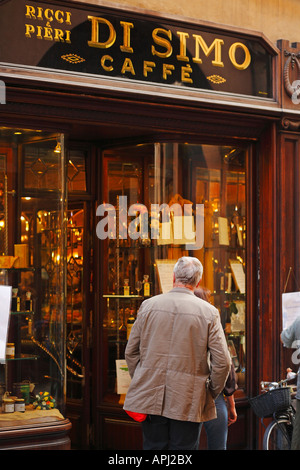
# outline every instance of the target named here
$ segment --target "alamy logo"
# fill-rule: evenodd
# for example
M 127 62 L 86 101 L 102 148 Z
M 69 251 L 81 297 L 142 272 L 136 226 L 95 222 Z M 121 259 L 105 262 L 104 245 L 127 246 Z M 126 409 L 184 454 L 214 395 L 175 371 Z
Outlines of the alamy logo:
M 295 365 L 299 365 L 300 363 L 300 340 L 296 340 L 294 341 L 293 342 L 291 348 L 292 348 L 297 350 L 292 354 L 292 363 Z
M 192 203 L 182 205 L 176 203 L 170 206 L 167 204 L 151 204 L 150 213 L 146 206 L 140 203 L 132 204 L 128 209 L 127 204 L 127 196 L 119 196 L 117 209 L 112 204 L 104 203 L 98 206 L 96 213 L 97 216 L 104 217 L 97 223 L 96 232 L 98 238 L 102 240 L 118 238 L 122 240 L 129 238 L 133 240 L 146 240 L 150 238 L 157 241 L 158 244 L 184 244 L 187 250 L 191 250 L 202 249 L 204 242 L 204 204 L 196 204 L 194 210 Z
M 4 81 L 0 80 L 0 104 L 6 104 L 6 89 Z

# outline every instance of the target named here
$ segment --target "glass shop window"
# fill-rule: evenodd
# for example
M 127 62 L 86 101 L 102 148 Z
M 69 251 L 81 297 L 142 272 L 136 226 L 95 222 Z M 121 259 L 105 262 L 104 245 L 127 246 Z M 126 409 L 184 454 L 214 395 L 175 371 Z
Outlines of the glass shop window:
M 122 400 L 123 392 L 119 388 L 116 372 L 122 362 L 116 364 L 116 360 L 123 360 L 126 344 L 140 305 L 144 298 L 171 290 L 173 266 L 179 257 L 185 255 L 195 256 L 202 262 L 204 269 L 202 284 L 208 296 L 207 300 L 218 308 L 234 365 L 238 375 L 240 389 L 245 386 L 246 351 L 245 346 L 246 318 L 246 154 L 244 150 L 235 147 L 173 143 L 157 143 L 107 149 L 103 153 L 103 200 L 114 207 L 115 227 L 102 243 L 102 260 L 104 264 L 103 303 L 103 364 L 105 372 L 103 396 L 105 400 Z M 198 208 L 204 221 L 203 243 L 199 245 L 197 237 Z M 136 237 L 132 236 L 131 228 L 134 227 Z M 136 211 L 128 213 L 133 204 Z
M 12 286 L 12 297 L 7 338 L 9 355 L 4 358 L 4 364 L 0 366 L 3 391 L 25 400 L 26 411 L 33 413 L 37 410 L 46 408 L 52 413 L 64 412 L 66 379 L 65 366 L 65 348 L 66 248 L 65 238 L 66 210 L 66 192 L 64 136 L 60 134 L 50 134 L 37 130 L 0 128 L 0 175 L 0 272 L 1 284 Z

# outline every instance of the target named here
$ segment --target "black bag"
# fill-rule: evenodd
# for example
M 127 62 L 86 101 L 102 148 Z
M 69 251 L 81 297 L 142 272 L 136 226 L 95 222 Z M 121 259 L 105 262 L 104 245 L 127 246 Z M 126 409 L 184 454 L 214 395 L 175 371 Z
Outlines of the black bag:
M 231 362 L 231 366 L 229 374 L 224 388 L 223 393 L 226 396 L 230 396 L 236 391 L 238 387 L 237 382 L 237 376 L 233 365 Z

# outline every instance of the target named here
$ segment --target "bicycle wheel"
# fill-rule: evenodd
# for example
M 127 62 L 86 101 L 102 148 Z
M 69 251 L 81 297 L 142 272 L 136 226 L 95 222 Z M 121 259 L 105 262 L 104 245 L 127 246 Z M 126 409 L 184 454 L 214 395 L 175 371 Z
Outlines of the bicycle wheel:
M 293 427 L 289 419 L 287 418 L 280 418 L 276 421 L 272 421 L 268 426 L 264 434 L 263 441 L 263 450 L 290 450 L 291 446 L 291 442 Z

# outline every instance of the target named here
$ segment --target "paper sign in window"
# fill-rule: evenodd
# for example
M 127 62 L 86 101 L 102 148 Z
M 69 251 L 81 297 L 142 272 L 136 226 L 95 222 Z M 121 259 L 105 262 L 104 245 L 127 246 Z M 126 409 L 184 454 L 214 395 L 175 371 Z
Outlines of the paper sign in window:
M 125 360 L 116 360 L 116 365 L 117 385 L 117 394 L 118 394 L 122 395 L 127 393 L 131 380 L 127 364 Z
M 243 295 L 246 291 L 245 278 L 245 274 L 244 269 L 242 263 L 236 260 L 229 260 L 230 265 L 233 277 L 236 287 L 240 292 Z
M 228 222 L 227 218 L 223 217 L 218 217 L 219 233 L 219 244 L 228 246 L 229 244 L 228 226 Z
M 181 244 L 195 244 L 195 235 L 194 216 L 179 216 L 173 215 L 173 229 L 174 245 Z
M 9 322 L 9 318 L 11 305 L 11 298 L 12 290 L 11 286 L 0 286 L 0 344 L 0 360 L 1 362 L 5 361 L 6 355 L 6 350 L 7 334 Z
M 174 267 L 177 261 L 178 260 L 157 260 L 159 259 L 155 260 L 155 261 L 158 274 L 159 283 L 160 285 L 160 289 L 162 293 L 166 293 L 170 291 L 173 287 L 173 275 Z

